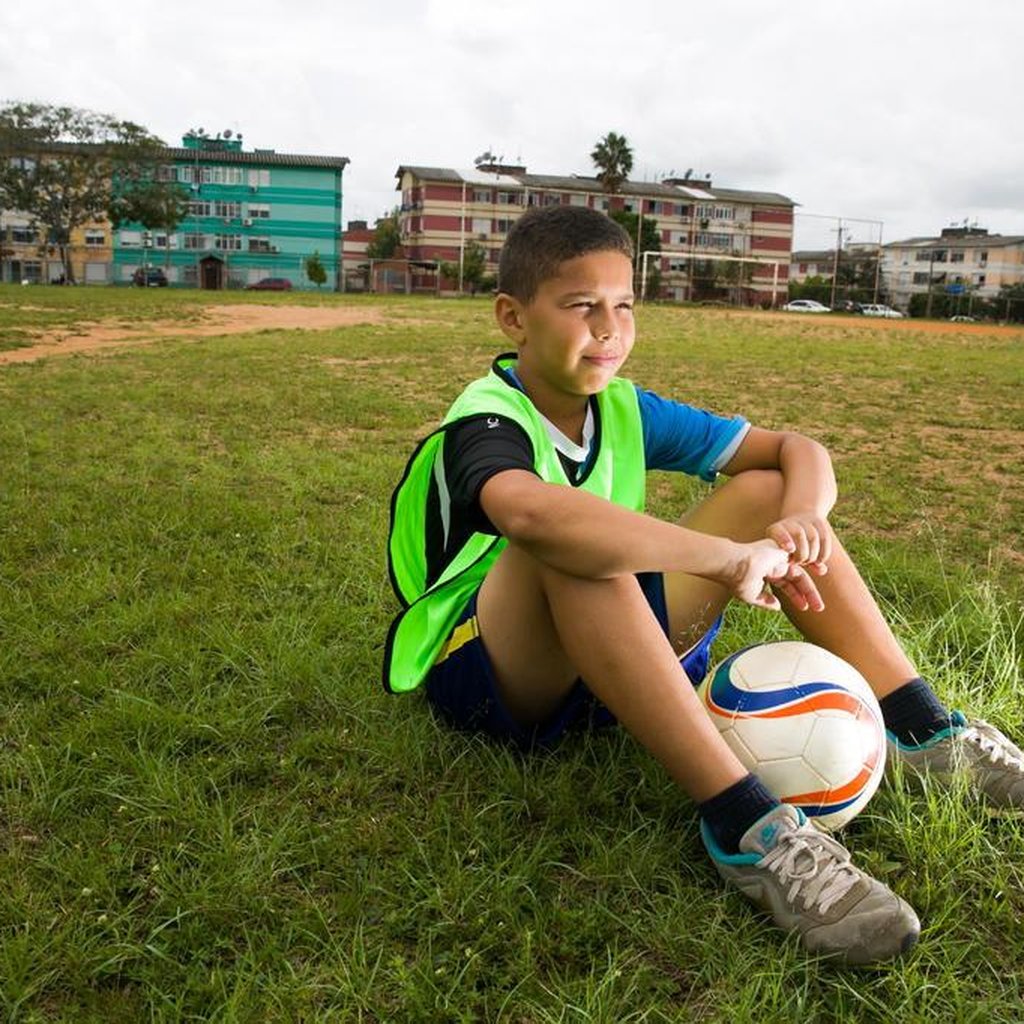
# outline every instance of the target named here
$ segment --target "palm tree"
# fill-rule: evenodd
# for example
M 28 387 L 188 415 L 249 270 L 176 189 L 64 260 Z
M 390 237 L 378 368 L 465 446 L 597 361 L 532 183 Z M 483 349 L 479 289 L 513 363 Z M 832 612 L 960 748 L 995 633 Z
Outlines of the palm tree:
M 605 137 L 598 142 L 591 154 L 591 158 L 598 170 L 597 177 L 606 192 L 615 194 L 627 178 L 633 166 L 633 154 L 626 137 L 610 131 Z

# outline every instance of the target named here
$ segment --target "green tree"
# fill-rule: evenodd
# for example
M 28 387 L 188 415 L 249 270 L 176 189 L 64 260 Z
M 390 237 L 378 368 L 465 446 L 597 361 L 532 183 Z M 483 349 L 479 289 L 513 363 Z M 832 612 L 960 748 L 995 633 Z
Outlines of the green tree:
M 371 259 L 389 259 L 393 257 L 401 244 L 401 237 L 399 225 L 399 211 L 396 206 L 390 213 L 376 221 L 374 235 L 367 247 L 367 257 Z
M 314 253 L 306 257 L 304 262 L 305 272 L 308 279 L 320 289 L 327 279 L 327 274 L 318 251 L 314 251 Z
M 147 231 L 160 231 L 170 233 L 184 220 L 187 213 L 189 196 L 186 188 L 176 183 L 159 182 L 151 179 L 117 182 L 109 213 L 112 228 L 116 229 L 124 223 L 138 223 Z M 166 259 L 170 261 L 170 246 L 166 250 Z
M 495 276 L 487 274 L 487 251 L 473 239 L 464 246 L 462 261 L 462 284 L 464 291 L 467 287 L 473 296 L 479 291 L 487 291 L 493 289 L 497 283 Z M 459 263 L 442 261 L 440 265 L 440 272 L 443 277 L 455 282 L 459 281 Z
M 598 171 L 597 177 L 605 191 L 611 194 L 618 192 L 633 168 L 633 154 L 626 137 L 614 132 L 610 132 L 596 144 L 590 155 L 593 162 Z
M 137 124 L 108 115 L 72 107 L 10 101 L 0 108 L 0 208 L 19 210 L 27 214 L 36 228 L 41 228 L 47 243 L 59 249 L 66 281 L 73 281 L 69 244 L 72 231 L 86 222 L 106 217 L 120 223 L 126 212 L 122 197 L 138 188 L 148 193 L 147 207 L 159 189 L 179 191 L 173 183 L 156 183 L 155 171 L 163 146 L 162 141 Z
M 475 241 L 470 241 L 466 244 L 463 254 L 463 271 L 462 275 L 464 288 L 468 287 L 471 295 L 475 294 L 484 287 L 486 277 L 487 255 L 486 250 Z

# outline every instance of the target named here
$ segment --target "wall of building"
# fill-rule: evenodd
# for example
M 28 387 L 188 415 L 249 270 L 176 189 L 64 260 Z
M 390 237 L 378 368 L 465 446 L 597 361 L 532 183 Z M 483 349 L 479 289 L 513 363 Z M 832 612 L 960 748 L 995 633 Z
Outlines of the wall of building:
M 163 267 L 171 285 L 196 286 L 201 282 L 200 261 L 212 256 L 223 264 L 223 286 L 238 289 L 266 277 L 285 277 L 297 288 L 314 288 L 305 273 L 305 259 L 317 251 L 327 274 L 328 287 L 339 287 L 341 267 L 341 170 L 334 168 L 287 167 L 274 164 L 231 166 L 231 175 L 216 175 L 217 163 L 204 157 L 204 162 L 176 159 L 172 165 L 176 179 L 190 189 L 190 211 L 174 232 L 145 232 L 139 224 L 127 224 L 114 233 L 113 281 L 126 284 L 140 265 Z M 227 176 L 229 183 L 208 179 Z

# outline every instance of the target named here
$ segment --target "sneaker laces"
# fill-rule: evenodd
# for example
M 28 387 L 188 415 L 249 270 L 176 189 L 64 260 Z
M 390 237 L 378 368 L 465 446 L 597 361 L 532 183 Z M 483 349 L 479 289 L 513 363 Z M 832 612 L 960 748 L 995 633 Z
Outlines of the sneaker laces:
M 998 730 L 984 722 L 979 720 L 970 724 L 959 736 L 965 742 L 970 742 L 979 748 L 993 765 L 1000 765 L 1024 771 L 1024 761 L 1009 747 L 1009 742 Z
M 819 834 L 809 835 L 804 831 L 794 830 L 783 833 L 771 850 L 762 857 L 758 865 L 774 873 L 784 885 L 788 882 L 787 901 L 793 905 L 803 889 L 803 908 L 808 911 L 814 904 L 823 913 L 845 896 L 858 880 L 859 872 L 852 866 L 850 854 L 841 845 Z

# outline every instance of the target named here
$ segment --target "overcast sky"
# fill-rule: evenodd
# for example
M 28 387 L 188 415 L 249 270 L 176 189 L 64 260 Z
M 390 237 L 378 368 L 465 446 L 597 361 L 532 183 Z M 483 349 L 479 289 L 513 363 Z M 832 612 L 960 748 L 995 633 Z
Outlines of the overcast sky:
M 625 134 L 634 149 L 634 180 L 651 180 L 691 168 L 720 186 L 781 192 L 797 202 L 796 246 L 834 245 L 834 224 L 810 214 L 882 221 L 884 241 L 933 232 L 966 219 L 997 233 L 1024 233 L 1024 58 L 1024 4 L 1018 0 L 788 0 L 717 0 L 707 3 L 589 0 L 385 0 L 375 3 L 309 0 L 136 3 L 56 0 L 0 3 L 0 99 L 27 99 L 86 107 L 136 121 L 174 145 L 189 128 L 242 131 L 245 147 L 347 157 L 344 219 L 374 219 L 396 202 L 394 171 L 400 163 L 466 167 L 485 149 L 525 164 L 531 173 L 595 173 L 588 153 L 609 129 Z M 878 224 L 850 222 L 854 240 L 877 239 Z

